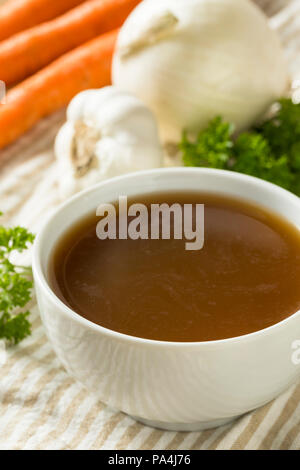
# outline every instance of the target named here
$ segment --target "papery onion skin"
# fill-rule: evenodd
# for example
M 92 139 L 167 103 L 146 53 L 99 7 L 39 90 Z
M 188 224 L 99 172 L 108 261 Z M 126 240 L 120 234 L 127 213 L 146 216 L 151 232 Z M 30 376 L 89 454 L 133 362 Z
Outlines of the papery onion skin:
M 133 93 L 150 107 L 158 119 L 163 140 L 167 142 L 175 142 L 179 140 L 183 130 L 196 133 L 205 127 L 214 116 L 220 115 L 235 125 L 237 131 L 247 128 L 262 117 L 274 100 L 286 93 L 290 84 L 287 66 L 279 39 L 274 31 L 269 27 L 267 17 L 249 0 L 144 0 L 131 14 L 121 29 L 118 40 L 113 62 L 113 83 L 122 89 Z M 163 23 L 168 15 L 176 19 L 166 27 L 165 35 L 160 31 L 155 41 L 155 26 L 159 21 Z M 147 42 L 149 28 L 152 34 Z

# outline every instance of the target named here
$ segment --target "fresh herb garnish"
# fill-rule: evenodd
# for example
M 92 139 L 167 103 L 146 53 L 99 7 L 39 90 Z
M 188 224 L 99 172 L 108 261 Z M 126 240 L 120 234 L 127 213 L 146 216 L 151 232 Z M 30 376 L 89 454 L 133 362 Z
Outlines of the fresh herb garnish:
M 17 344 L 31 333 L 31 325 L 28 319 L 30 311 L 25 311 L 19 312 L 19 309 L 23 309 L 31 298 L 33 284 L 30 267 L 16 265 L 11 262 L 11 254 L 14 252 L 22 252 L 28 248 L 28 245 L 32 243 L 34 239 L 34 235 L 24 228 L 20 227 L 8 228 L 0 226 L 0 338 L 3 338 L 14 344 Z
M 230 124 L 223 121 L 221 117 L 217 117 L 211 121 L 206 129 L 199 133 L 195 141 L 190 141 L 185 132 L 180 145 L 183 155 L 183 161 L 186 166 L 197 166 L 224 169 L 239 172 L 258 177 L 276 184 L 295 193 L 300 197 L 300 104 L 295 104 L 289 99 L 284 98 L 279 101 L 279 108 L 276 114 L 259 126 L 247 132 L 241 133 L 237 138 L 233 137 L 234 127 Z

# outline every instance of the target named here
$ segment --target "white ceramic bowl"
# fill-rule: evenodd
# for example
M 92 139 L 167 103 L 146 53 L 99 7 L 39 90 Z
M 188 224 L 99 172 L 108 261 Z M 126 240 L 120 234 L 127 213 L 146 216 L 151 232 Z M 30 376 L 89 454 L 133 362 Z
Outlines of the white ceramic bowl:
M 234 196 L 258 203 L 286 217 L 300 229 L 300 198 L 276 186 L 258 179 L 231 172 L 206 169 L 184 168 L 152 170 L 118 177 L 104 182 L 74 197 L 58 209 L 45 225 L 35 241 L 33 264 L 36 291 L 42 319 L 53 347 L 67 371 L 97 395 L 101 401 L 134 417 L 147 424 L 170 430 L 198 430 L 223 424 L 270 401 L 292 384 L 300 375 L 300 365 L 292 361 L 292 344 L 300 338 L 300 311 L 283 321 L 261 331 L 235 338 L 208 342 L 188 343 L 164 342 L 142 339 L 118 333 L 92 323 L 77 314 L 60 301 L 49 287 L 47 269 L 50 255 L 57 240 L 72 224 L 86 214 L 94 211 L 100 203 L 116 201 L 121 194 L 131 196 L 163 190 L 198 190 Z

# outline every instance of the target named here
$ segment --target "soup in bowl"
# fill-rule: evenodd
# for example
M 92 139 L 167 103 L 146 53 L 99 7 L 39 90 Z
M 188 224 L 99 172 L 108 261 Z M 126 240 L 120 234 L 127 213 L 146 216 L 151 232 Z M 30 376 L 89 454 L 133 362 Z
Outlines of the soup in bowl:
M 300 376 L 300 367 L 296 349 L 300 342 L 300 199 L 276 186 L 258 179 L 226 171 L 190 168 L 154 169 L 109 180 L 79 194 L 60 207 L 50 218 L 38 236 L 35 244 L 33 268 L 40 311 L 49 339 L 66 369 L 104 402 L 150 425 L 173 430 L 199 430 L 223 424 L 273 399 Z

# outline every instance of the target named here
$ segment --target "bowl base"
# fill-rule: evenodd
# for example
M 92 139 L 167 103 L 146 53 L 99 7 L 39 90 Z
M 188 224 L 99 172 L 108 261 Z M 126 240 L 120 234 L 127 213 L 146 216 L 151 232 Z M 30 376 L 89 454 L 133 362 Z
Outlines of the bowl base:
M 133 416 L 132 417 L 137 421 L 148 426 L 164 430 L 171 431 L 177 431 L 175 432 L 182 431 L 189 432 L 200 431 L 218 427 L 229 423 L 239 418 L 239 415 L 231 417 L 222 419 L 192 423 L 173 423 L 169 422 L 153 421 Z

